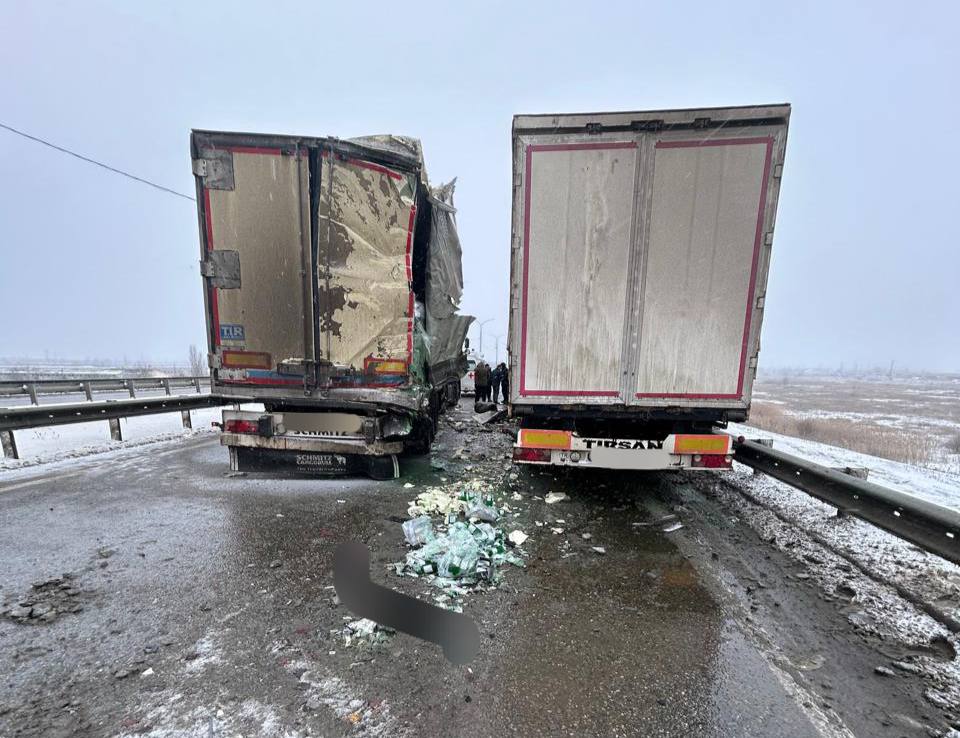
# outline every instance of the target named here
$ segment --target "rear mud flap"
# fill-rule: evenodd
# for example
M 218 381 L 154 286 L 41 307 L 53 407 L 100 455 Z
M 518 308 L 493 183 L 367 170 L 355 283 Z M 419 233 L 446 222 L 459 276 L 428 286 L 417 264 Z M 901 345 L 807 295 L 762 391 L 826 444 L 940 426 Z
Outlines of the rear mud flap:
M 399 477 L 399 464 L 396 455 L 378 456 L 349 454 L 308 452 L 240 447 L 230 447 L 231 469 L 235 471 L 256 472 L 266 472 L 281 476 L 299 476 L 324 477 L 365 475 L 377 480 L 395 479 Z

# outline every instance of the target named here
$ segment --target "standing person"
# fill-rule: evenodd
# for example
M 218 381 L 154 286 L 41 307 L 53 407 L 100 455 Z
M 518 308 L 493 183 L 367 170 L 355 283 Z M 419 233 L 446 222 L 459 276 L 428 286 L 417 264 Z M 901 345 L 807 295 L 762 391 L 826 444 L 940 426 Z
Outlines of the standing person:
M 502 364 L 498 364 L 493 370 L 491 375 L 492 401 L 496 405 L 498 402 L 498 397 L 503 376 L 502 371 Z
M 489 401 L 490 391 L 491 369 L 484 359 L 481 358 L 474 371 L 475 391 L 477 401 Z
M 498 368 L 501 370 L 501 379 L 500 383 L 502 391 L 504 404 L 509 403 L 509 370 L 505 362 L 501 362 Z

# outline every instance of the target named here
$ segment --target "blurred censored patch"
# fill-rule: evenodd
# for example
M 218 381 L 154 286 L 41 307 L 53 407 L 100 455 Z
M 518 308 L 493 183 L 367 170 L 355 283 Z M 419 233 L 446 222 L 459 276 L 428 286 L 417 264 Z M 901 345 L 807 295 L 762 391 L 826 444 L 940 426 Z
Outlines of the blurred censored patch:
M 339 544 L 334 557 L 334 584 L 337 595 L 343 604 L 356 616 L 372 620 L 379 624 L 439 645 L 449 662 L 459 665 L 469 663 L 477 654 L 480 644 L 480 632 L 474 621 L 469 616 L 445 610 L 373 583 L 369 577 L 369 549 L 357 540 Z

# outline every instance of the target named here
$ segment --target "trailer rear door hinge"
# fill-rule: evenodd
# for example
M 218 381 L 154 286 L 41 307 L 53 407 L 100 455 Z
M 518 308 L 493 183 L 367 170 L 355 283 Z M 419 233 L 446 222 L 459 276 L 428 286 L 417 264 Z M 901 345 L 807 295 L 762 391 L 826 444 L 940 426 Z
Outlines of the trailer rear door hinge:
M 757 298 L 756 304 L 756 308 L 759 309 L 763 309 L 765 302 L 765 297 L 761 296 Z
M 222 364 L 221 357 L 219 353 L 208 353 L 208 367 L 211 369 L 218 369 L 222 368 Z
M 773 173 L 773 178 L 782 178 L 783 165 L 778 163 L 774 168 Z
M 764 239 L 764 243 L 769 246 L 772 245 L 773 239 L 773 232 L 771 231 L 766 233 Z
M 192 163 L 193 173 L 202 179 L 204 186 L 208 189 L 227 190 L 231 191 L 235 189 L 233 158 L 232 152 L 218 149 L 211 149 L 203 152 L 200 158 L 194 159 Z
M 207 253 L 206 258 L 200 262 L 200 269 L 202 276 L 210 280 L 210 286 L 222 289 L 237 289 L 241 287 L 241 280 L 240 259 L 238 251 L 216 249 Z
M 754 356 L 750 358 L 749 363 L 749 367 L 753 369 L 756 369 L 758 364 L 758 356 Z

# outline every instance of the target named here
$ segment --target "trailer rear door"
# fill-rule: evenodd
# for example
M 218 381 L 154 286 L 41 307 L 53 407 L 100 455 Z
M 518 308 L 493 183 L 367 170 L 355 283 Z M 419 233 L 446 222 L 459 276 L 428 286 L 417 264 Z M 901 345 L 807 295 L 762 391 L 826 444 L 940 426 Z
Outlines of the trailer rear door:
M 513 365 L 512 402 L 524 404 L 558 405 L 591 404 L 747 408 L 755 368 L 780 173 L 785 150 L 789 105 L 628 113 L 517 116 L 514 121 L 514 212 L 510 346 Z
M 633 401 L 642 403 L 652 398 L 721 399 L 740 400 L 750 353 L 750 332 L 773 143 L 772 136 L 718 136 L 712 131 L 657 137 L 653 145 L 648 235 L 643 254 L 637 339 L 639 350 L 630 374 L 635 377 Z
M 320 354 L 334 365 L 336 382 L 341 383 L 357 375 L 342 370 L 357 370 L 368 375 L 357 380 L 370 384 L 370 374 L 376 374 L 376 383 L 388 384 L 406 381 L 413 348 L 414 295 L 411 289 L 411 253 L 416 212 L 416 175 L 359 157 L 341 157 L 326 151 L 322 159 L 318 230 L 318 316 L 320 335 Z
M 198 138 L 194 169 L 200 181 L 201 221 L 204 232 L 205 252 L 202 268 L 205 277 L 208 324 L 214 356 L 214 380 L 221 383 L 256 385 L 304 385 L 304 371 L 313 352 L 310 285 L 306 259 L 309 252 L 308 162 L 305 151 L 296 146 L 281 148 L 262 146 L 216 146 Z
M 525 154 L 525 182 L 529 192 L 525 210 L 521 367 L 520 385 L 522 393 L 544 397 L 620 397 L 621 380 L 620 348 L 624 326 L 634 205 L 637 147 L 633 141 L 613 140 L 601 143 L 576 142 L 528 146 Z

